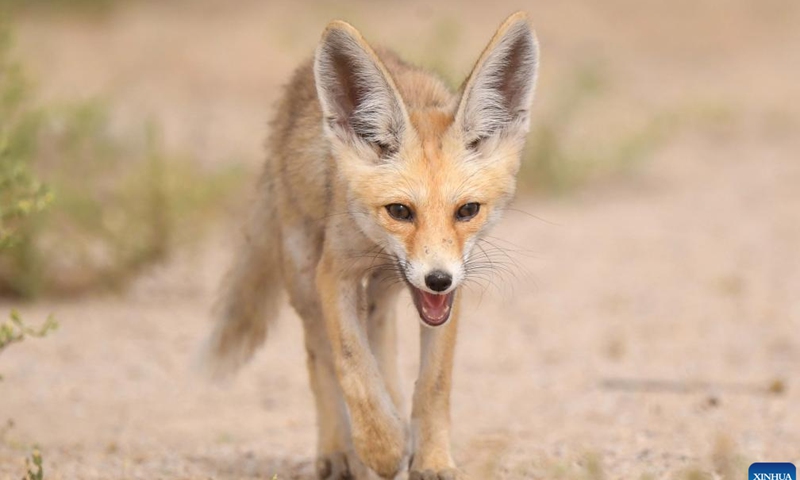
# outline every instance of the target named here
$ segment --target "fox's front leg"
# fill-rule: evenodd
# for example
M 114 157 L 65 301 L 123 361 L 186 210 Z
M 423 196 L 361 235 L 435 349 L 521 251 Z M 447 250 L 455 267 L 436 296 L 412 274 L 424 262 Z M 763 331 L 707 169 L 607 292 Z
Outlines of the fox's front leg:
M 421 351 L 420 374 L 416 384 L 413 401 L 412 418 L 412 429 L 414 441 L 413 458 L 409 480 L 455 480 L 462 477 L 455 468 L 450 449 L 450 397 L 453 362 L 460 302 L 457 296 L 448 324 L 434 328 L 421 327 Z
M 351 417 L 353 443 L 356 451 L 364 463 L 384 478 L 393 478 L 400 469 L 406 454 L 406 425 L 399 415 L 385 386 L 376 361 L 370 350 L 365 329 L 359 319 L 360 297 L 360 279 L 343 277 L 342 272 L 348 271 L 352 265 L 339 265 L 328 254 L 324 253 L 317 272 L 317 284 L 323 307 L 326 326 L 332 349 L 336 371 Z

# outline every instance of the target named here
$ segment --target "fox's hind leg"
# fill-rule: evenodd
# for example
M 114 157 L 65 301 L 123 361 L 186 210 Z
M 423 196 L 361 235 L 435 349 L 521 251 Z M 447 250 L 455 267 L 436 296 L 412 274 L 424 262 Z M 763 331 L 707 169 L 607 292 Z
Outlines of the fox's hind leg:
M 316 470 L 319 478 L 325 480 L 369 479 L 369 474 L 355 453 L 352 445 L 348 414 L 342 392 L 335 374 L 331 348 L 328 339 L 315 285 L 316 266 L 318 259 L 316 248 L 321 240 L 314 237 L 314 233 L 298 226 L 284 226 L 283 243 L 283 272 L 290 303 L 301 318 L 303 323 L 310 385 L 315 399 L 318 433 Z

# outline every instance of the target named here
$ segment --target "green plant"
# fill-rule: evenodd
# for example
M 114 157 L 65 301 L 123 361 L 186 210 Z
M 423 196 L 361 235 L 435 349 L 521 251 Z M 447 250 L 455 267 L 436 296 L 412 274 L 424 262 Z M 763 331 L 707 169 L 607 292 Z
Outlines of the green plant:
M 29 159 L 31 149 L 40 119 L 38 112 L 25 110 L 24 106 L 27 101 L 28 85 L 22 73 L 20 65 L 9 58 L 11 39 L 7 28 L 0 24 L 0 251 L 10 248 L 18 243 L 24 234 L 26 219 L 44 210 L 52 200 L 52 195 L 44 185 L 34 176 Z
M 67 105 L 36 108 L 31 105 L 32 88 L 22 78 L 20 66 L 10 61 L 7 39 L 0 53 L 0 108 L 3 164 L 0 168 L 0 185 L 7 185 L 0 197 L 4 248 L 0 252 L 0 293 L 29 298 L 42 293 L 73 294 L 100 288 L 120 289 L 146 266 L 164 260 L 179 244 L 196 238 L 209 220 L 229 207 L 230 194 L 243 178 L 241 169 L 229 166 L 215 169 L 200 169 L 191 159 L 164 151 L 156 122 L 149 122 L 141 131 L 113 130 L 109 109 L 102 101 L 88 101 Z
M 0 324 L 0 353 L 12 344 L 23 341 L 26 337 L 42 338 L 58 328 L 58 324 L 51 315 L 38 329 L 31 327 L 25 324 L 17 312 L 12 310 L 9 319 Z M 0 374 L 0 381 L 3 378 Z
M 42 338 L 58 328 L 58 323 L 50 316 L 40 327 L 36 328 L 31 327 L 25 324 L 16 311 L 12 311 L 10 315 L 10 319 L 0 324 L 0 354 L 11 344 L 23 341 L 26 337 Z M 22 480 L 42 480 L 43 476 L 42 457 L 39 451 L 35 450 L 30 458 L 26 458 L 26 474 Z M 0 442 L 6 442 L 6 436 L 9 430 L 13 429 L 14 424 L 13 420 L 8 419 L 6 424 L 0 430 Z M 4 379 L 0 374 L 0 380 Z
M 17 312 L 12 310 L 9 319 L 0 325 L 0 353 L 11 344 L 21 342 L 27 337 L 41 338 L 57 329 L 58 324 L 51 315 L 40 327 L 36 328 L 31 327 L 25 324 Z
M 43 461 L 41 453 L 36 449 L 32 454 L 30 458 L 26 458 L 26 473 L 22 480 L 43 480 L 44 476 L 43 467 L 42 465 Z
M 31 228 L 38 216 L 53 200 L 52 194 L 36 177 L 33 171 L 32 155 L 42 120 L 41 112 L 28 106 L 30 87 L 23 74 L 21 66 L 10 58 L 11 38 L 8 27 L 0 23 L 0 264 L 8 252 L 16 251 L 16 261 L 23 261 L 32 254 L 28 247 Z

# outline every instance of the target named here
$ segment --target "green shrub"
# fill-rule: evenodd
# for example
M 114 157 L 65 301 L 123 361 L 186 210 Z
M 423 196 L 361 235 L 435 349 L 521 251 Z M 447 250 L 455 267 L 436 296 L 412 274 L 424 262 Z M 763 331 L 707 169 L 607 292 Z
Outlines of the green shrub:
M 10 315 L 10 319 L 0 325 L 0 353 L 10 345 L 14 343 L 20 342 L 27 337 L 32 337 L 41 338 L 57 328 L 58 324 L 52 317 L 48 318 L 39 328 L 34 328 L 24 324 L 17 311 L 12 311 Z
M 11 61 L 8 54 L 11 42 L 9 32 L 0 23 L 0 252 L 13 246 L 19 241 L 26 218 L 43 210 L 52 199 L 51 193 L 34 177 L 29 160 L 40 118 L 39 112 L 27 111 L 23 107 L 27 100 L 27 85 L 19 65 Z
M 41 453 L 37 450 L 32 453 L 30 458 L 26 458 L 26 473 L 22 480 L 44 480 L 43 461 Z
M 243 178 L 239 168 L 203 169 L 184 156 L 167 154 L 162 148 L 156 123 L 152 122 L 139 132 L 113 131 L 108 109 L 102 102 L 92 101 L 60 106 L 33 107 L 32 89 L 24 80 L 19 66 L 9 59 L 9 36 L 4 32 L 0 52 L 0 159 L 0 223 L 0 294 L 31 298 L 42 293 L 72 294 L 99 288 L 121 288 L 144 267 L 164 259 L 179 243 L 196 238 L 209 219 L 226 208 L 230 194 Z
M 12 311 L 8 320 L 4 322 L 0 323 L 0 354 L 10 345 L 20 342 L 29 337 L 38 338 L 42 338 L 58 328 L 58 324 L 51 315 L 39 328 L 31 327 L 23 322 L 17 311 Z M 5 428 L 0 430 L 0 439 L 1 441 Z M 0 375 L 0 381 L 4 378 Z M 8 424 L 13 426 L 13 423 Z

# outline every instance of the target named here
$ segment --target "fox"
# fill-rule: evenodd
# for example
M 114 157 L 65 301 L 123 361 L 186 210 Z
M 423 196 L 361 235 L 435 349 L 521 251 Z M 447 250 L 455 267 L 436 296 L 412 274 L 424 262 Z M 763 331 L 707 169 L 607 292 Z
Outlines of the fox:
M 411 480 L 452 480 L 466 478 L 451 456 L 450 397 L 462 286 L 477 271 L 475 246 L 500 219 L 516 191 L 516 179 L 529 126 L 539 61 L 539 44 L 525 12 L 516 12 L 500 25 L 458 91 L 452 90 L 438 75 L 405 61 L 389 49 L 372 47 L 354 27 L 340 19 L 327 24 L 312 58 L 297 68 L 278 102 L 267 141 L 267 158 L 232 266 L 222 282 L 213 329 L 206 344 L 206 366 L 213 377 L 226 377 L 245 364 L 265 341 L 271 320 L 276 319 L 284 291 L 302 322 L 310 386 L 315 400 L 317 427 L 316 475 L 321 479 L 396 478 L 407 471 Z M 420 367 L 411 402 L 410 422 L 404 419 L 405 401 L 399 384 L 396 305 L 403 290 L 409 291 L 420 320 Z

